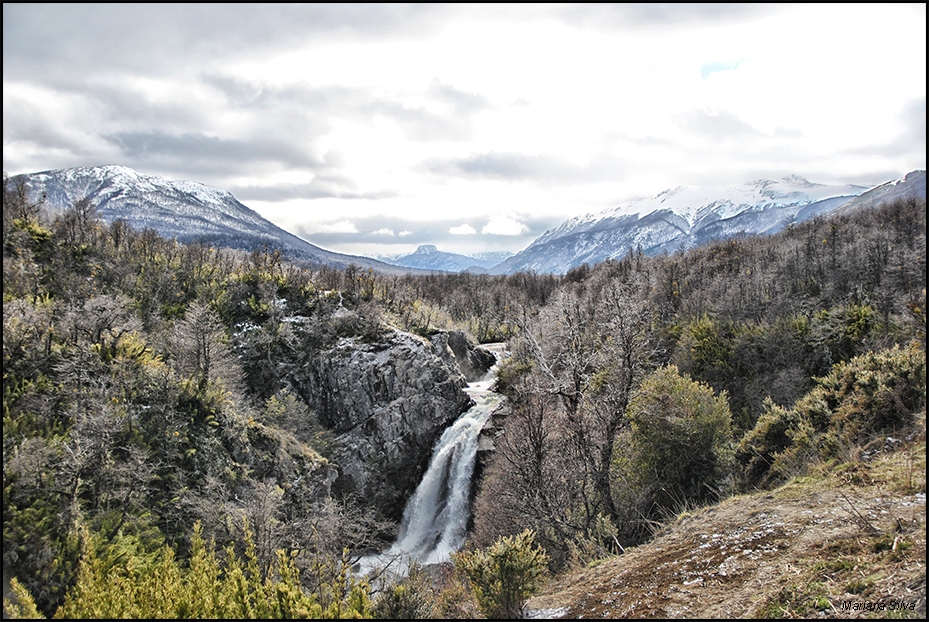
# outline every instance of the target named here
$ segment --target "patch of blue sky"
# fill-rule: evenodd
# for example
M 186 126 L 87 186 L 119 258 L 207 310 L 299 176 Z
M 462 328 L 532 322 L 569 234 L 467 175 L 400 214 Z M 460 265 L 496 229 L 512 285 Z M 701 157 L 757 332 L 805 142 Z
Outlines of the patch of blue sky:
M 732 61 L 728 62 L 716 61 L 703 64 L 700 70 L 702 79 L 707 79 L 711 74 L 726 71 L 730 71 L 736 69 L 743 61 L 739 60 L 737 61 Z

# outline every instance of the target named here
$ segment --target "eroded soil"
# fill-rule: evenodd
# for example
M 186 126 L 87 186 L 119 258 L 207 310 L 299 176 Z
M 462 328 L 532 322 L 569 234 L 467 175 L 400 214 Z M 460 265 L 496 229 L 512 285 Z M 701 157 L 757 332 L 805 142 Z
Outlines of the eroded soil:
M 821 478 L 801 478 L 773 492 L 736 497 L 678 518 L 649 543 L 558 580 L 527 604 L 530 611 L 547 617 L 600 618 L 869 617 L 926 617 L 926 555 L 925 454 L 923 445 L 921 473 L 913 480 L 913 455 L 895 457 L 878 466 L 856 465 Z

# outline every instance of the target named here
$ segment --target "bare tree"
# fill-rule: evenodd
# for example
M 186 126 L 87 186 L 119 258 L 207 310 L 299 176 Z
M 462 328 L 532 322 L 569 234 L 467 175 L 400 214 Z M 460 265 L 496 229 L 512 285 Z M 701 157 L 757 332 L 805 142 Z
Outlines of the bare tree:
M 625 411 L 636 384 L 652 366 L 658 352 L 653 319 L 647 303 L 648 286 L 644 281 L 624 280 L 600 272 L 581 287 L 561 290 L 541 315 L 534 331 L 527 325 L 521 333 L 531 354 L 534 370 L 528 380 L 532 390 L 558 397 L 562 408 L 567 450 L 574 453 L 585 474 L 581 486 L 591 486 L 590 495 L 583 498 L 587 524 L 591 526 L 601 512 L 615 519 L 617 513 L 610 489 L 609 476 L 616 436 L 626 423 Z
M 229 347 L 226 331 L 218 315 L 208 306 L 198 302 L 193 302 L 188 309 L 185 318 L 177 323 L 174 331 L 173 342 L 176 354 L 176 368 L 182 375 L 196 380 L 200 389 L 212 382 L 221 381 L 229 391 L 238 391 L 241 381 L 241 370 Z

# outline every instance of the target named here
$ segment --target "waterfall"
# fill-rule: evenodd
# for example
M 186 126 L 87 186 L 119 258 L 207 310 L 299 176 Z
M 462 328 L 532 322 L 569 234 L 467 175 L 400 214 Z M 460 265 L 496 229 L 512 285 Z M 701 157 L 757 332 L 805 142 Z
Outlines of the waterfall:
M 370 556 L 360 559 L 361 572 L 366 573 L 375 567 L 397 562 L 400 571 L 414 561 L 425 564 L 438 563 L 446 560 L 464 544 L 470 512 L 471 481 L 475 465 L 480 431 L 492 413 L 499 408 L 504 398 L 490 390 L 496 369 L 496 364 L 482 380 L 469 384 L 466 390 L 475 404 L 447 428 L 435 445 L 429 465 L 417 489 L 407 502 L 397 540 L 389 550 L 379 555 Z M 495 353 L 499 363 L 503 354 L 504 344 L 493 344 L 486 347 Z

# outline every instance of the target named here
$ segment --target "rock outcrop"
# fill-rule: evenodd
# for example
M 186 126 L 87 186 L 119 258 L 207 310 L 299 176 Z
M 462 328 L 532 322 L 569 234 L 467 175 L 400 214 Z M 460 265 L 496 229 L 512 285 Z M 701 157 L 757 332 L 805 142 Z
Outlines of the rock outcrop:
M 356 493 L 364 504 L 374 507 L 383 515 L 396 520 L 401 518 L 407 499 L 416 488 L 428 464 L 434 444 L 445 428 L 471 406 L 472 400 L 465 392 L 466 380 L 458 368 L 455 357 L 450 358 L 432 343 L 417 336 L 391 328 L 384 336 L 374 341 L 356 337 L 343 337 L 308 363 L 297 380 L 297 390 L 315 411 L 321 423 L 337 434 L 338 446 L 332 458 L 339 468 L 339 476 L 333 486 L 334 493 Z
M 470 344 L 465 334 L 461 331 L 438 332 L 432 339 L 433 346 L 437 354 L 444 359 L 449 366 L 457 365 L 457 367 L 469 383 L 481 380 L 496 362 L 496 356 L 487 349 Z
M 504 433 L 504 425 L 507 417 L 511 414 L 512 410 L 508 402 L 504 402 L 499 409 L 490 416 L 480 432 L 475 469 L 472 478 L 473 485 L 476 487 L 483 477 L 485 469 L 497 447 L 498 440 Z

